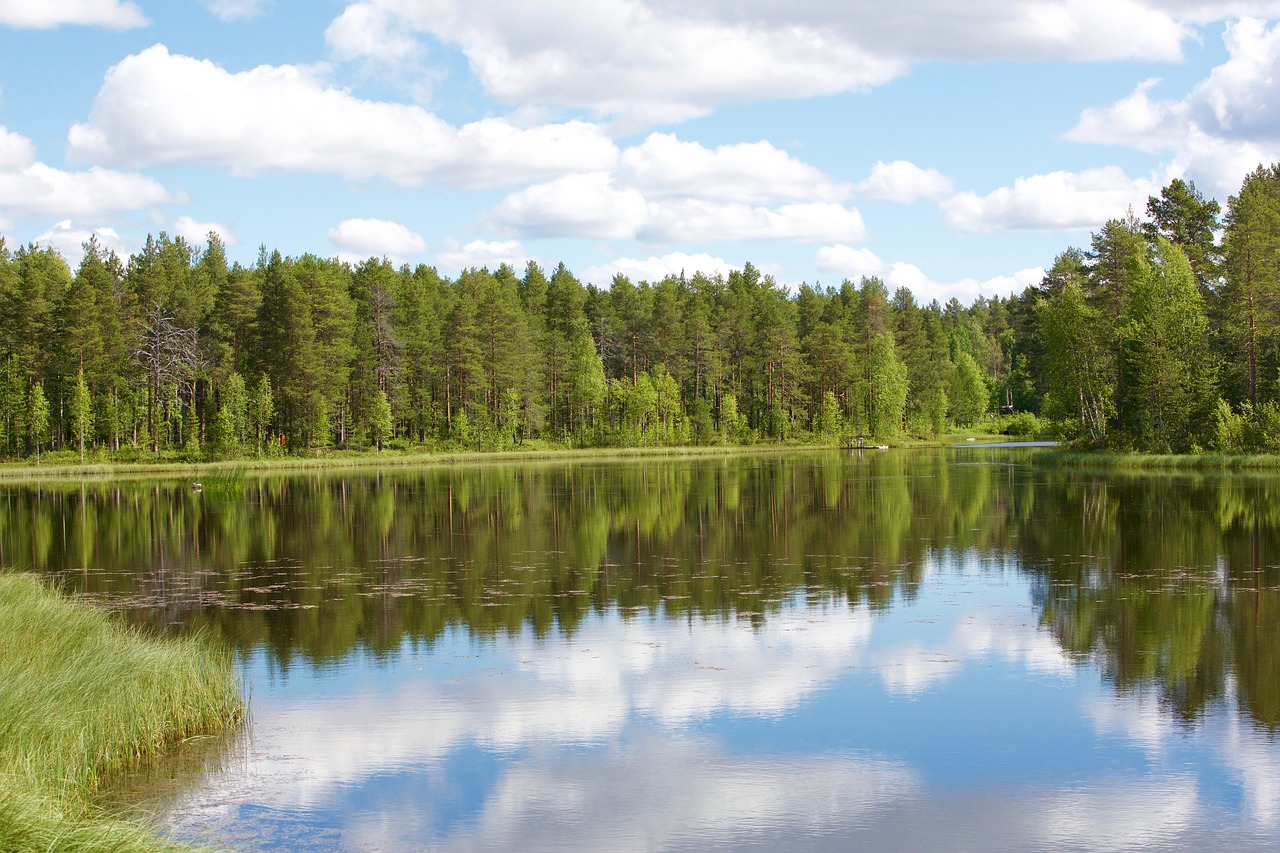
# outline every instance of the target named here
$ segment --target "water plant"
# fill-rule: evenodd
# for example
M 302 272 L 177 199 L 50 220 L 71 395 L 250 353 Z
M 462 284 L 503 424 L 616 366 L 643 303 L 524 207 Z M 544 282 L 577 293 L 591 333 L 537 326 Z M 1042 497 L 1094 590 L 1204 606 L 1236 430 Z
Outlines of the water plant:
M 152 638 L 124 625 L 106 613 L 72 602 L 32 575 L 0 574 L 0 853 L 35 850 L 80 851 L 150 851 L 180 848 L 133 824 L 110 817 L 94 801 L 105 778 L 153 758 L 187 738 L 226 730 L 240 722 L 244 712 L 230 653 L 205 637 Z

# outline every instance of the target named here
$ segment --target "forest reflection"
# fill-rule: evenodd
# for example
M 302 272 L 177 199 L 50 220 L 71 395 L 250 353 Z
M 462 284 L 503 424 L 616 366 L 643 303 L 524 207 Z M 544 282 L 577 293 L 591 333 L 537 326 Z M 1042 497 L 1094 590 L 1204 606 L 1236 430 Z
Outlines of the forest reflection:
M 194 492 L 189 481 L 11 485 L 0 491 L 0 559 L 5 569 L 32 569 L 54 575 L 69 590 L 117 608 L 135 623 L 163 630 L 210 630 L 243 651 L 263 648 L 279 668 L 338 660 L 355 650 L 393 656 L 406 641 L 431 643 L 455 627 L 481 638 L 524 631 L 572 633 L 593 613 L 618 611 L 666 618 L 765 621 L 798 597 L 879 611 L 912 601 L 933 567 L 976 556 L 988 572 L 1026 573 L 1043 624 L 1068 655 L 1097 663 L 1118 692 L 1153 694 L 1176 719 L 1194 723 L 1213 703 L 1231 703 L 1273 736 L 1280 717 L 1280 478 L 1244 474 L 1108 475 L 1035 466 L 1019 451 L 934 451 L 863 454 L 781 454 L 669 461 L 445 467 L 362 475 L 222 476 Z

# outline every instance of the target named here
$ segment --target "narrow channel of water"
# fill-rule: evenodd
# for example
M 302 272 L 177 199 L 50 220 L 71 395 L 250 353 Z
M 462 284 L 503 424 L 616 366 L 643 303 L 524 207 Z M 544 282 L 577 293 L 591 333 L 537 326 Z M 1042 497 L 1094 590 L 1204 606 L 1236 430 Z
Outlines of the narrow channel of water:
M 114 798 L 154 813 L 171 835 L 256 850 L 658 850 L 701 849 L 1263 850 L 1280 848 L 1280 476 L 1200 473 L 1099 475 L 1034 467 L 1024 449 L 975 449 L 749 456 L 722 459 L 441 468 L 385 474 L 212 479 L 199 494 L 184 482 L 4 487 L 0 492 L 0 539 L 7 567 L 33 568 L 157 631 L 211 630 L 235 646 L 251 697 L 251 725 L 231 742 L 202 742 L 119 787 Z

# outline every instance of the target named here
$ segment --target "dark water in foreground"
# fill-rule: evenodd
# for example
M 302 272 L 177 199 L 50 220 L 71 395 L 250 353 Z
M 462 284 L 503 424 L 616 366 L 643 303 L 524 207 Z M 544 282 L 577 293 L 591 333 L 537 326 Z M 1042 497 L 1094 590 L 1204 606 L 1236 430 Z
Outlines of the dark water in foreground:
M 198 494 L 185 481 L 0 488 L 0 545 L 5 568 L 35 568 L 157 630 L 209 630 L 235 645 L 251 696 L 251 724 L 237 739 L 191 744 L 178 758 L 123 784 L 116 797 L 155 811 L 165 833 L 247 849 L 282 850 L 1123 850 L 1280 849 L 1280 476 L 1196 474 L 1104 475 L 1033 467 L 1022 450 L 977 449 L 433 469 L 385 474 L 214 479 Z

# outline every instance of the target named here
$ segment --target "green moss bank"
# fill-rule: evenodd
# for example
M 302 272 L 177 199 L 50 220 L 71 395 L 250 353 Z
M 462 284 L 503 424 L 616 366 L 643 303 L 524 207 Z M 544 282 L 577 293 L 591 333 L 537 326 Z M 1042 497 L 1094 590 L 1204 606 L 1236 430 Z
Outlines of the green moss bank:
M 229 653 L 202 638 L 153 638 L 131 630 L 104 613 L 72 603 L 33 576 L 0 574 L 0 851 L 147 851 L 177 849 L 140 827 L 111 818 L 94 805 L 94 795 L 106 776 L 146 761 L 189 737 L 226 730 L 240 722 L 244 710 Z

